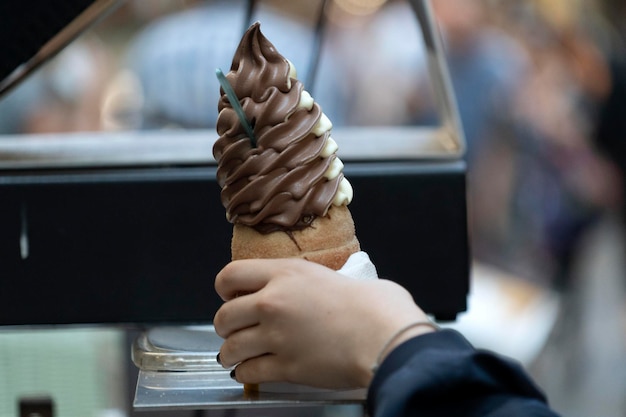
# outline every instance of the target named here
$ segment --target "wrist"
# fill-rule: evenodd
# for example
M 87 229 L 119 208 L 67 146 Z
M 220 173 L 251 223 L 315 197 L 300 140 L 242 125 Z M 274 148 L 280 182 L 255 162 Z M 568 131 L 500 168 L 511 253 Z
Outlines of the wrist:
M 437 331 L 439 328 L 436 324 L 428 320 L 422 320 L 410 323 L 398 329 L 388 337 L 386 341 L 376 352 L 372 352 L 361 360 L 359 362 L 358 371 L 356 375 L 359 387 L 369 387 L 378 369 L 386 357 L 396 348 L 405 342 L 421 335 Z M 377 356 L 372 356 L 377 353 Z
M 422 320 L 410 323 L 399 329 L 393 334 L 383 346 L 380 351 L 375 362 L 371 367 L 372 375 L 376 372 L 384 360 L 395 348 L 408 340 L 421 335 L 439 330 L 439 327 L 433 322 L 429 320 Z

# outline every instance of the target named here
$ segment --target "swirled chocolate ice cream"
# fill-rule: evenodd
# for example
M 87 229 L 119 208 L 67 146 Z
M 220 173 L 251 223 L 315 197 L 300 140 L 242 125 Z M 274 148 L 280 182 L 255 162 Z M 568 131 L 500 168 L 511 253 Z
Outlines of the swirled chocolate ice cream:
M 332 124 L 296 77 L 295 69 L 261 33 L 259 23 L 255 23 L 245 33 L 236 51 L 230 70 L 226 75 L 253 129 L 255 141 L 248 137 L 234 110 L 223 91 L 218 106 L 217 130 L 219 137 L 213 148 L 214 156 L 218 162 L 217 181 L 222 188 L 221 199 L 230 222 L 251 227 L 262 233 L 301 230 L 311 225 L 316 218 L 326 216 L 331 205 L 340 206 L 348 204 L 352 198 L 352 189 L 342 172 L 343 165 L 336 155 L 337 145 L 330 135 Z

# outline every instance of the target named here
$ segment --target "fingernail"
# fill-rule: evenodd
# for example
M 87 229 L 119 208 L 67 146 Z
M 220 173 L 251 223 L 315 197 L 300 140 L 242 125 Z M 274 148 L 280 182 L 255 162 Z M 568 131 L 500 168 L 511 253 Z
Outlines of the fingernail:
M 216 356 L 216 362 L 220 365 L 222 365 L 220 357 L 220 353 L 218 351 L 218 354 Z
M 236 380 L 236 368 L 232 370 L 231 369 L 230 376 L 233 380 Z

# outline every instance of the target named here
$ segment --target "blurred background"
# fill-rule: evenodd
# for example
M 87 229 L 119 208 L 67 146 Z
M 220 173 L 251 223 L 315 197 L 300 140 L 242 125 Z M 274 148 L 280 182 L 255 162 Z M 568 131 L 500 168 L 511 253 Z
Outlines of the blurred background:
M 442 33 L 450 75 L 465 133 L 470 236 L 473 261 L 470 309 L 454 324 L 478 346 L 499 351 L 523 362 L 546 392 L 554 409 L 566 416 L 626 416 L 626 324 L 624 240 L 626 141 L 626 4 L 620 0 L 431 0 Z M 245 1 L 131 0 L 64 50 L 59 55 L 0 100 L 0 135 L 65 132 L 214 128 L 219 87 L 212 71 L 217 67 L 227 69 L 246 22 Z M 263 32 L 297 68 L 299 76 L 336 126 L 397 125 L 415 126 L 438 123 L 418 22 L 407 3 L 397 0 L 331 0 L 322 11 L 322 1 L 260 1 L 254 17 L 262 22 Z M 75 382 L 53 381 L 62 368 L 83 376 L 83 395 L 60 403 L 59 416 L 124 416 L 128 411 L 128 386 L 118 382 L 123 369 L 113 369 L 98 351 L 105 345 L 110 358 L 122 362 L 130 347 L 118 332 L 67 331 L 31 334 L 24 330 L 0 331 L 0 417 L 15 416 L 15 395 L 55 391 L 61 399 L 64 386 Z M 327 17 L 319 63 L 308 52 L 315 41 L 310 35 L 321 11 Z M 25 355 L 58 357 L 58 352 L 77 351 L 80 359 L 63 365 L 57 359 L 21 362 Z M 30 353 L 24 346 L 46 346 Z

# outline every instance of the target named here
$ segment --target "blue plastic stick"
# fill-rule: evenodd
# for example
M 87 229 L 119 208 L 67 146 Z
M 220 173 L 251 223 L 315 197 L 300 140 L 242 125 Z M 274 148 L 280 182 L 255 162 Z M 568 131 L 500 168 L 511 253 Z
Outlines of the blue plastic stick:
M 231 85 L 225 76 L 220 68 L 216 68 L 216 75 L 218 80 L 226 95 L 228 100 L 235 111 L 238 117 L 248 136 L 253 147 L 256 147 L 256 140 L 254 136 L 253 130 L 245 115 L 245 113 Z

